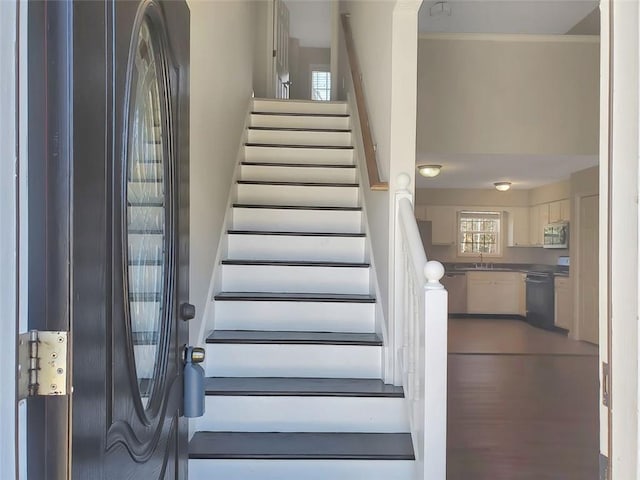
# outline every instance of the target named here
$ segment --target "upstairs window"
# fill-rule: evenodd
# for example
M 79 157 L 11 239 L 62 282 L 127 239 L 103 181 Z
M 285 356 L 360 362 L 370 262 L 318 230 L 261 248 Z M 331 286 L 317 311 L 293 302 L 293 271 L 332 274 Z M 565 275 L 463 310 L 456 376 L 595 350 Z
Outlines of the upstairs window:
M 311 88 L 312 93 L 311 98 L 312 100 L 323 101 L 331 101 L 331 73 L 328 71 L 324 71 L 312 70 L 311 81 L 312 81 Z
M 501 212 L 460 211 L 458 218 L 458 254 L 462 256 L 501 256 L 502 247 L 501 243 L 501 228 L 502 216 Z

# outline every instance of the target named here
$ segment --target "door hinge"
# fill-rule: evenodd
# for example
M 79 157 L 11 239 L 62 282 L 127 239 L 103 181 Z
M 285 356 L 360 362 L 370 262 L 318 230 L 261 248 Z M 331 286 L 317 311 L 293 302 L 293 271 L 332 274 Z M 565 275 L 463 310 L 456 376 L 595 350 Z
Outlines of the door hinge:
M 20 334 L 18 341 L 18 396 L 20 400 L 28 397 L 39 396 L 68 395 L 69 376 L 70 372 L 68 343 L 69 333 L 64 331 L 41 331 L 33 330 L 27 333 Z
M 609 466 L 608 457 L 600 453 L 599 458 L 599 480 L 609 480 Z
M 272 53 L 273 58 L 277 57 L 276 56 L 276 52 L 277 53 L 275 49 L 274 49 Z
M 604 406 L 610 408 L 610 377 L 609 366 L 607 362 L 602 362 L 602 383 L 601 387 L 602 391 L 602 402 Z

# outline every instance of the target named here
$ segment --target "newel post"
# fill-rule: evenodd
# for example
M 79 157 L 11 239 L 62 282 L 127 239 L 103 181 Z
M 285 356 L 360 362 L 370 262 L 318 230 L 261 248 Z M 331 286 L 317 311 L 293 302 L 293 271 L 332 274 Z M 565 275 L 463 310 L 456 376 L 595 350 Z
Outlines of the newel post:
M 425 435 L 423 468 L 425 469 L 423 479 L 446 480 L 446 448 L 447 390 L 447 323 L 448 319 L 447 302 L 448 293 L 440 282 L 445 272 L 443 265 L 436 261 L 428 261 L 424 268 L 426 283 L 424 288 L 425 302 L 425 350 L 423 367 L 425 372 L 424 394 L 425 402 L 424 429 Z
M 391 229 L 393 236 L 391 240 L 391 259 L 392 263 L 390 271 L 391 275 L 390 295 L 391 303 L 390 307 L 391 317 L 389 327 L 389 349 L 387 353 L 388 360 L 387 364 L 392 374 L 391 379 L 394 385 L 402 385 L 402 373 L 398 355 L 403 345 L 403 322 L 406 318 L 405 305 L 405 278 L 406 274 L 403 255 L 401 221 L 399 208 L 401 200 L 406 198 L 413 204 L 413 196 L 408 188 L 411 181 L 409 174 L 402 173 L 397 176 L 395 184 L 393 225 Z

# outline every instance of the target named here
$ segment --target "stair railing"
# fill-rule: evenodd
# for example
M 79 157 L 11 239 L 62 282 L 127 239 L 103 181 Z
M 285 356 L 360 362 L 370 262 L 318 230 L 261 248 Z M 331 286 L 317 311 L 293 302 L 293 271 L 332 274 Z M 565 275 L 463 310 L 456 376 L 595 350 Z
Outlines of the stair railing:
M 370 125 L 362 77 L 362 72 L 361 72 L 353 38 L 349 14 L 342 14 L 341 18 L 342 22 L 344 37 L 355 97 L 362 138 L 364 149 L 365 162 L 371 191 L 372 190 L 388 190 L 388 182 L 382 181 L 380 177 L 378 167 L 376 155 L 376 150 Z
M 394 257 L 395 261 L 393 305 L 394 319 L 390 334 L 390 352 L 394 357 L 394 383 L 404 387 L 416 459 L 416 479 L 446 480 L 447 372 L 447 292 L 439 281 L 444 274 L 444 267 L 440 262 L 427 260 L 414 213 L 411 193 L 408 189 L 410 177 L 402 173 L 397 180 L 398 188 L 395 193 Z

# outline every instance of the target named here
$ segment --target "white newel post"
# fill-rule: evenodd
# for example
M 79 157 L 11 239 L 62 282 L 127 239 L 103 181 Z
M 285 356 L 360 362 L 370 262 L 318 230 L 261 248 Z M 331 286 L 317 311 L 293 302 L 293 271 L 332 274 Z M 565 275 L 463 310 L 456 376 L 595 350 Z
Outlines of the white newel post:
M 406 318 L 406 307 L 405 303 L 406 291 L 403 251 L 402 244 L 402 229 L 400 217 L 400 200 L 407 199 L 413 204 L 413 196 L 408 189 L 411 179 L 409 175 L 403 173 L 397 176 L 394 206 L 394 234 L 392 246 L 393 250 L 393 269 L 392 310 L 393 314 L 389 332 L 389 345 L 392 360 L 391 365 L 393 372 L 393 385 L 403 385 L 403 374 L 399 356 L 403 346 L 404 330 L 404 322 Z
M 447 293 L 440 281 L 445 271 L 443 265 L 436 261 L 428 261 L 424 268 L 426 283 L 424 288 L 426 332 L 424 362 L 425 375 L 424 392 L 425 403 L 424 428 L 425 435 L 423 473 L 423 479 L 446 480 L 446 474 L 447 376 Z

